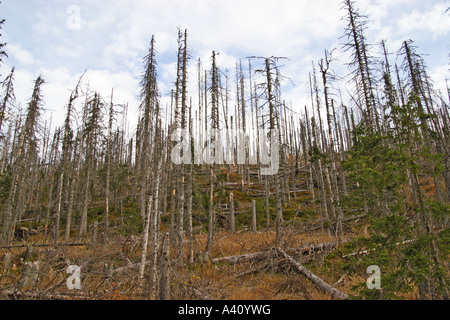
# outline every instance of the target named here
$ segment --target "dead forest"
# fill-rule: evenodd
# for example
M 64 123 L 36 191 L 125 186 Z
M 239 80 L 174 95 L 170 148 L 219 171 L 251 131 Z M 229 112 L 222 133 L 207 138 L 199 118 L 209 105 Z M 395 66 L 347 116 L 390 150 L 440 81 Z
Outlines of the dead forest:
M 361 13 L 354 0 L 343 0 L 341 13 L 347 24 L 338 49 L 326 48 L 321 59 L 312 62 L 307 86 L 308 106 L 284 100 L 281 83 L 287 76 L 282 72 L 290 57 L 242 57 L 234 70 L 224 70 L 216 62 L 218 52 L 212 51 L 209 62 L 191 56 L 188 30 L 179 28 L 173 39 L 178 42 L 177 67 L 169 104 L 162 104 L 158 83 L 158 38 L 152 37 L 142 63 L 139 114 L 131 114 L 129 105 L 115 103 L 113 87 L 108 98 L 90 89 L 84 74 L 66 99 L 64 123 L 52 124 L 42 120 L 46 98 L 41 92 L 47 81 L 39 75 L 24 110 L 18 110 L 14 92 L 15 70 L 0 76 L 0 299 L 104 300 L 258 300 L 409 299 L 440 300 L 449 298 L 450 200 L 450 89 L 445 93 L 435 90 L 426 65 L 426 59 L 412 39 L 405 39 L 400 48 L 389 48 L 389 40 L 374 44 L 365 36 L 368 17 Z M 370 265 L 380 268 L 381 286 L 375 289 L 368 284 Z M 350 61 L 336 61 L 332 55 L 339 49 L 349 55 Z M 8 46 L 0 39 L 0 63 L 7 59 Z M 336 65 L 346 66 L 347 74 L 335 74 Z M 135 131 L 128 125 L 132 117 L 138 122 Z M 197 74 L 188 73 L 188 67 L 196 65 Z M 188 91 L 188 84 L 196 86 L 197 92 Z M 351 88 L 348 93 L 338 90 L 345 87 Z

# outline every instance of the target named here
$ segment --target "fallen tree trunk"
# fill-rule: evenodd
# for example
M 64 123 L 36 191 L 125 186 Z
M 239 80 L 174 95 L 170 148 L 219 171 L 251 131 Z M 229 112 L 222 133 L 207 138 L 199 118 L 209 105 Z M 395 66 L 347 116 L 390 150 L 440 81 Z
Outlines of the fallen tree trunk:
M 342 256 L 342 258 L 346 258 L 359 255 L 365 255 L 371 253 L 369 252 L 377 251 L 374 249 L 370 250 L 367 250 L 355 252 L 347 255 Z M 410 239 L 412 240 L 408 240 L 401 242 L 396 243 L 396 247 L 397 246 L 414 242 L 417 239 Z
M 199 299 L 207 301 L 211 301 L 214 300 L 213 298 L 206 294 L 201 292 L 201 291 L 192 286 L 188 285 L 185 286 L 192 289 L 192 291 L 193 295 L 197 296 Z
M 113 271 L 114 274 L 120 274 L 126 272 L 130 270 L 138 269 L 141 265 L 141 263 L 138 263 L 134 264 L 130 264 L 126 266 L 118 268 Z M 146 261 L 145 264 L 146 266 L 151 264 L 151 261 Z
M 71 293 L 51 294 L 47 294 L 40 292 L 32 293 L 34 292 L 28 292 L 7 290 L 0 292 L 0 297 L 6 297 L 11 300 L 25 299 L 26 300 L 71 300 L 76 299 L 85 300 L 89 300 L 93 297 L 86 294 L 80 293 Z
M 11 249 L 18 248 L 37 247 L 35 248 L 42 247 L 54 247 L 54 245 L 52 244 L 23 244 L 21 245 L 14 245 L 4 246 L 0 246 L 0 249 Z M 89 246 L 92 244 L 86 243 L 73 243 L 69 244 L 58 244 L 58 247 L 70 247 L 85 246 Z
M 344 300 L 348 299 L 348 295 L 344 293 L 333 287 L 320 278 L 318 277 L 298 262 L 289 255 L 282 249 L 278 248 L 277 250 L 293 265 L 296 267 L 299 272 L 307 278 L 320 289 L 331 294 L 335 298 Z
M 265 263 L 255 268 L 243 271 L 240 272 L 235 275 L 237 278 L 242 277 L 261 272 L 267 269 L 275 267 L 287 262 L 289 261 L 283 257 L 282 259 L 275 262 L 271 262 Z M 313 258 L 312 257 L 308 257 L 303 260 L 303 263 L 307 263 L 313 260 Z
M 363 214 L 355 216 L 344 218 L 341 222 L 343 223 L 347 223 L 356 220 L 364 218 L 368 215 L 366 214 Z M 318 230 L 323 228 L 322 224 L 318 224 L 320 225 L 313 226 L 304 230 L 301 231 L 303 232 L 310 232 Z M 335 226 L 336 225 L 336 221 L 331 224 L 331 226 Z
M 271 251 L 265 251 L 263 252 L 259 252 L 227 257 L 215 258 L 210 261 L 213 263 L 219 263 L 223 262 L 231 264 L 235 264 L 251 260 L 257 259 L 274 255 L 277 252 Z M 293 248 L 286 250 L 292 254 L 310 254 L 319 251 L 332 250 L 336 248 L 339 244 L 339 242 L 330 242 L 328 243 L 323 243 L 315 245 L 311 245 L 297 248 Z

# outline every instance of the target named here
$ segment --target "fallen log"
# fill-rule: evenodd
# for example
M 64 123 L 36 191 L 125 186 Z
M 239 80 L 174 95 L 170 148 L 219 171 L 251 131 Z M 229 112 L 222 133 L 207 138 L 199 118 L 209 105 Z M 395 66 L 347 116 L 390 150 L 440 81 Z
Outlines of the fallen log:
M 76 299 L 83 300 L 89 300 L 93 298 L 87 294 L 79 293 L 71 293 L 51 294 L 47 294 L 39 292 L 34 293 L 32 292 L 14 291 L 10 290 L 0 291 L 0 297 L 6 297 L 11 300 L 25 299 L 26 300 L 72 300 Z
M 359 255 L 365 255 L 370 253 L 371 252 L 376 251 L 376 249 L 370 249 L 372 250 L 367 250 L 355 252 L 347 255 L 341 256 L 342 258 L 346 258 Z M 396 247 L 397 246 L 414 242 L 417 239 L 410 239 L 412 240 L 408 240 L 401 242 L 396 243 Z
M 210 261 L 213 263 L 219 263 L 223 262 L 231 264 L 235 264 L 248 261 L 270 256 L 271 256 L 277 253 L 273 251 L 266 251 L 262 252 L 258 252 L 240 255 L 227 257 L 215 258 Z M 323 243 L 315 245 L 311 245 L 297 248 L 293 248 L 286 250 L 292 254 L 305 254 L 305 253 L 309 254 L 318 251 L 322 251 L 335 249 L 339 244 L 339 242 L 331 242 L 327 243 Z
M 138 263 L 134 264 L 129 264 L 126 266 L 115 269 L 111 272 L 114 274 L 120 274 L 126 272 L 130 270 L 137 269 L 141 266 L 141 263 Z M 145 264 L 147 266 L 151 264 L 151 261 L 146 261 Z
M 257 273 L 267 268 L 271 265 L 270 261 L 269 263 L 265 263 L 265 264 L 258 267 L 240 272 L 236 274 L 236 277 L 242 277 L 255 273 Z M 286 259 L 279 261 L 275 264 L 281 263 L 287 260 L 284 260 Z
M 16 245 L 0 246 L 0 249 L 11 249 L 18 248 L 37 247 L 35 248 L 42 247 L 54 247 L 54 244 L 23 244 L 21 245 Z M 71 243 L 67 244 L 58 244 L 58 247 L 70 247 L 85 246 L 89 246 L 92 244 L 86 243 Z
M 317 276 L 310 271 L 289 255 L 282 249 L 278 248 L 277 250 L 293 265 L 296 267 L 299 272 L 307 278 L 320 289 L 331 294 L 334 298 L 344 300 L 348 300 L 348 295 L 333 287 Z
M 285 192 L 286 194 L 289 193 L 302 193 L 311 192 L 308 190 L 303 189 L 299 189 L 297 190 L 289 190 Z M 272 195 L 276 194 L 274 193 L 276 192 L 268 192 L 270 193 L 263 192 L 260 192 L 256 193 L 252 193 L 252 196 L 263 196 L 267 194 Z
M 284 258 L 275 262 L 269 262 L 255 268 L 243 271 L 240 272 L 236 274 L 236 277 L 242 277 L 253 274 L 261 272 L 266 269 L 279 265 L 288 261 L 288 260 Z M 307 257 L 302 259 L 302 262 L 305 263 L 311 262 L 314 258 L 310 256 Z
M 356 220 L 364 218 L 368 215 L 366 214 L 361 214 L 363 215 L 359 215 L 345 218 L 342 220 L 342 223 L 347 223 Z M 303 232 L 310 232 L 318 230 L 323 228 L 324 227 L 322 224 L 318 224 L 320 225 L 313 226 L 304 230 L 301 231 Z M 328 226 L 334 226 L 336 225 L 336 221 L 334 222 L 333 222 Z
M 189 286 L 192 290 L 195 295 L 200 299 L 203 300 L 210 301 L 214 300 L 213 298 L 206 294 L 201 292 L 201 291 L 192 286 Z

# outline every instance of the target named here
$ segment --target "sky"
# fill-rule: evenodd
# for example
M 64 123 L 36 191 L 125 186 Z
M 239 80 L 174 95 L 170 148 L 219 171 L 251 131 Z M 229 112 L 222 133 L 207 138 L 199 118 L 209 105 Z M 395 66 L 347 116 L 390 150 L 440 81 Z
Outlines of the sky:
M 0 17 L 5 19 L 0 42 L 7 42 L 6 50 L 9 56 L 0 68 L 1 78 L 5 77 L 14 65 L 16 69 L 14 86 L 17 100 L 24 108 L 31 95 L 34 81 L 41 73 L 46 82 L 43 90 L 45 118 L 51 117 L 54 125 L 62 125 L 67 101 L 81 74 L 87 70 L 84 80 L 94 92 L 98 90 L 107 101 L 114 87 L 114 102 L 120 104 L 129 104 L 129 119 L 136 119 L 140 78 L 143 68 L 142 58 L 147 54 L 151 36 L 155 35 L 158 63 L 159 85 L 163 103 L 168 103 L 168 97 L 176 77 L 177 28 L 188 29 L 188 45 L 192 59 L 189 67 L 190 93 L 196 98 L 196 62 L 199 57 L 208 70 L 212 50 L 219 53 L 217 64 L 223 70 L 230 70 L 232 77 L 237 62 L 251 56 L 276 56 L 289 58 L 282 62 L 281 73 L 291 80 L 283 83 L 282 95 L 299 113 L 306 103 L 309 92 L 307 84 L 312 61 L 316 62 L 324 56 L 324 50 L 334 50 L 335 68 L 341 77 L 346 75 L 348 58 L 342 50 L 345 22 L 340 0 L 138 0 L 110 0 L 106 1 L 76 0 L 1 0 Z M 450 37 L 450 12 L 446 13 L 450 0 L 356 0 L 361 13 L 368 16 L 369 22 L 366 34 L 368 43 L 373 44 L 372 50 L 377 56 L 380 51 L 379 42 L 385 38 L 390 52 L 396 53 L 404 40 L 412 39 L 425 59 L 436 88 L 445 90 L 446 79 L 450 79 L 449 67 Z

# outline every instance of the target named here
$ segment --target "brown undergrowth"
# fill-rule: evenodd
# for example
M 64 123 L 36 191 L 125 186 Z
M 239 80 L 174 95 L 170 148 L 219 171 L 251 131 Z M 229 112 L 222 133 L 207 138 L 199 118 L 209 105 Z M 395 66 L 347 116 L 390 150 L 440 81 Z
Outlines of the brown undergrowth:
M 139 282 L 136 268 L 131 268 L 126 273 L 114 274 L 112 270 L 132 264 L 137 264 L 140 260 L 141 248 L 137 245 L 131 249 L 127 247 L 129 240 L 116 238 L 98 245 L 54 248 L 50 246 L 34 248 L 32 254 L 25 259 L 26 248 L 18 248 L 0 249 L 0 255 L 4 256 L 9 252 L 12 256 L 12 262 L 7 271 L 4 260 L 0 265 L 0 281 L 1 291 L 10 293 L 6 297 L 17 299 L 26 298 L 49 299 L 88 299 L 93 300 L 148 299 L 149 293 L 148 279 L 150 271 L 148 266 L 143 284 Z M 199 233 L 195 238 L 195 250 L 196 260 L 194 264 L 179 267 L 173 263 L 171 269 L 171 283 L 172 299 L 181 300 L 200 299 L 219 300 L 290 300 L 331 299 L 327 294 L 316 290 L 312 284 L 278 256 L 233 265 L 224 263 L 213 264 L 209 261 L 205 262 L 198 259 L 206 244 L 206 234 Z M 212 250 L 212 258 L 240 255 L 248 253 L 270 251 L 274 249 L 275 234 L 271 229 L 254 233 L 246 231 L 239 231 L 233 234 L 223 231 L 219 232 L 216 236 Z M 321 232 L 307 233 L 286 229 L 286 248 L 300 247 L 312 244 L 317 244 L 337 240 Z M 24 293 L 22 285 L 26 264 L 30 261 L 39 261 L 39 276 L 33 288 Z M 81 267 L 82 290 L 68 290 L 66 281 L 70 275 L 66 272 L 69 265 L 76 265 Z M 319 272 L 322 259 L 317 259 L 314 263 L 318 268 L 319 276 L 332 284 L 338 280 L 331 271 Z M 345 283 L 351 283 L 353 279 L 347 279 L 339 284 L 339 289 L 344 291 L 350 289 Z M 259 270 L 246 276 L 240 274 L 251 269 Z M 36 243 L 39 239 L 29 239 L 28 244 Z

